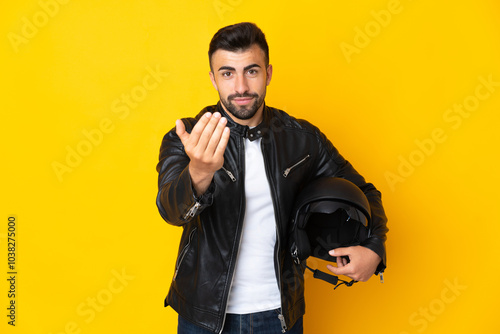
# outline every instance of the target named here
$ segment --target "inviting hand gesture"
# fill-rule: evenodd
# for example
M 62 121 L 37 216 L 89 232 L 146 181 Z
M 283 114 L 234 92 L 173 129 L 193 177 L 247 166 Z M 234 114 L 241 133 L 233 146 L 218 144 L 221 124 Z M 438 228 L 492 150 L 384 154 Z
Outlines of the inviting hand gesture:
M 189 171 L 197 196 L 202 195 L 208 188 L 212 180 L 214 173 L 222 167 L 224 162 L 224 153 L 229 139 L 230 133 L 229 128 L 226 127 L 227 119 L 223 117 L 217 112 L 213 114 L 206 112 L 200 119 L 194 127 L 191 133 L 186 132 L 184 123 L 180 120 L 176 120 L 176 132 L 184 146 L 185 151 L 190 159 L 189 167 Z

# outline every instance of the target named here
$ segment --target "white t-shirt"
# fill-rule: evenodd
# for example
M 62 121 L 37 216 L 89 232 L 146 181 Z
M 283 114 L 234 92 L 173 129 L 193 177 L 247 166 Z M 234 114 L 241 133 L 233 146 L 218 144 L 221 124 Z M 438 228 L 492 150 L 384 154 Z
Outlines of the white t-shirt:
M 276 222 L 269 184 L 266 173 L 259 139 L 252 141 L 245 139 L 245 188 L 246 204 L 241 243 L 239 251 L 233 280 L 229 296 L 227 313 L 240 314 L 245 314 L 275 309 L 281 307 L 281 299 L 274 264 L 274 253 L 276 242 Z

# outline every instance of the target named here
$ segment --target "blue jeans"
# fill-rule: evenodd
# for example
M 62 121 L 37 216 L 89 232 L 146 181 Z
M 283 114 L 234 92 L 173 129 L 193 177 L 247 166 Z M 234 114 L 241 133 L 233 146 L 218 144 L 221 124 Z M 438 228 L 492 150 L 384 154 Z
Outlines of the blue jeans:
M 278 317 L 278 310 L 272 310 L 261 312 L 241 315 L 237 314 L 227 314 L 222 334 L 278 334 L 282 333 L 281 328 L 281 323 Z M 199 327 L 179 316 L 178 319 L 178 334 L 214 334 L 214 333 L 206 329 Z M 291 329 L 288 329 L 287 334 L 303 334 L 303 321 L 302 316 Z

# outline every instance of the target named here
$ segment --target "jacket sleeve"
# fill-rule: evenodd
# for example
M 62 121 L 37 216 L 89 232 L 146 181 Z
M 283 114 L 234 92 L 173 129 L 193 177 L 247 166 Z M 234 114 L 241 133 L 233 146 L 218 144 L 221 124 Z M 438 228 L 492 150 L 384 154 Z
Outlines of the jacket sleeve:
M 386 253 L 385 242 L 387 238 L 386 235 L 388 231 L 387 224 L 387 218 L 382 203 L 380 190 L 379 192 L 373 184 L 366 182 L 363 176 L 359 174 L 349 162 L 344 158 L 327 138 L 318 129 L 318 140 L 320 141 L 319 168 L 320 176 L 331 176 L 344 178 L 356 184 L 365 194 L 370 204 L 371 214 L 371 237 L 364 241 L 361 245 L 370 249 L 379 255 L 382 260 L 377 268 L 375 274 L 385 271 L 386 266 Z
M 173 225 L 181 226 L 193 220 L 208 206 L 212 204 L 215 187 L 213 182 L 209 188 L 203 195 L 196 197 L 193 188 L 188 168 L 189 159 L 179 138 L 175 132 L 175 127 L 165 135 L 162 142 L 160 150 L 159 163 L 157 164 L 158 178 L 158 192 L 156 202 L 160 214 L 164 220 Z M 186 126 L 187 131 L 191 132 L 191 126 L 189 121 L 183 119 Z

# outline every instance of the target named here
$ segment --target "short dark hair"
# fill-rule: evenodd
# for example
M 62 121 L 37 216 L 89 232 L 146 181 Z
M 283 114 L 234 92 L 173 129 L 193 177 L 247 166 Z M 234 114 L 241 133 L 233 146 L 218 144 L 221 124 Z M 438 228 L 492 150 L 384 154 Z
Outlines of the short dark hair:
M 264 34 L 260 28 L 256 24 L 249 22 L 243 22 L 236 24 L 227 26 L 220 29 L 213 37 L 210 43 L 208 55 L 209 55 L 210 68 L 213 72 L 211 61 L 213 53 L 220 49 L 233 52 L 243 51 L 249 48 L 253 45 L 256 44 L 264 51 L 266 66 L 269 65 L 269 48 Z

